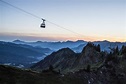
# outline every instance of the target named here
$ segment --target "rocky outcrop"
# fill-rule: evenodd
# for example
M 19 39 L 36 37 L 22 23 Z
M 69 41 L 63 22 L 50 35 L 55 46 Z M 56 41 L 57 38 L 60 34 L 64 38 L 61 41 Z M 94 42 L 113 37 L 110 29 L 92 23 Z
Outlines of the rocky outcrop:
M 77 58 L 75 62 L 76 67 L 80 67 L 78 66 L 83 67 L 86 65 L 89 65 L 97 63 L 101 61 L 102 61 L 102 53 L 100 51 L 99 45 L 97 46 L 91 43 L 88 43 L 83 49 L 79 56 Z M 77 65 L 76 66 L 76 64 L 77 64 Z

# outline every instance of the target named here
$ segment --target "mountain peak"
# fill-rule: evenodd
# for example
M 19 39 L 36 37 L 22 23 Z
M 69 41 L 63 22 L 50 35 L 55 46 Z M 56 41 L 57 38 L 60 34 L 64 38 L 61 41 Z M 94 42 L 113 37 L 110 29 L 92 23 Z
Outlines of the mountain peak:
M 103 40 L 103 42 L 110 42 L 107 40 Z
M 74 53 L 74 51 L 67 47 L 68 48 L 63 48 L 56 52 L 63 52 L 70 53 Z
M 86 42 L 83 40 L 78 40 L 75 42 Z
M 75 52 L 73 51 L 69 48 L 64 48 L 57 51 L 58 52 L 53 52 L 53 53 L 44 58 L 44 60 L 42 60 L 33 66 L 32 67 L 32 68 L 36 68 L 47 69 L 50 65 L 54 65 L 53 66 L 58 68 L 65 67 L 69 64 L 65 64 L 69 61 L 67 60 L 71 58 L 71 60 L 74 56 Z
M 36 43 L 42 43 L 42 41 L 36 41 Z
M 13 43 L 21 44 L 26 42 L 16 39 L 18 40 L 14 40 Z
M 90 49 L 100 52 L 100 45 L 99 44 L 97 45 L 92 44 L 94 43 L 88 42 L 90 43 L 86 43 L 88 44 L 83 48 L 82 53 L 87 52 L 87 49 L 89 52 Z
M 18 39 L 13 41 L 14 42 L 24 42 Z

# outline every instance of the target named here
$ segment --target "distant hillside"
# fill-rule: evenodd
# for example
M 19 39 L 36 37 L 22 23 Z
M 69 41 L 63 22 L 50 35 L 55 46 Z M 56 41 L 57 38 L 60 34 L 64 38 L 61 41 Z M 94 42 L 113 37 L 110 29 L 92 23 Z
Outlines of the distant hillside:
M 75 52 L 80 53 L 82 50 L 84 46 L 87 46 L 85 45 L 89 42 L 81 40 L 75 41 L 67 41 L 59 42 L 61 41 L 57 42 L 45 42 L 41 41 L 33 42 L 27 42 L 18 40 L 14 40 L 16 41 L 13 41 L 13 43 L 20 44 L 25 44 L 35 47 L 37 46 L 38 48 L 38 46 L 42 48 L 48 48 L 54 51 L 56 51 L 60 49 L 65 48 L 67 47 L 71 49 Z M 103 41 L 97 41 L 91 42 L 97 45 L 98 44 L 100 44 L 102 52 L 103 51 L 105 51 L 110 52 L 110 48 L 115 48 L 117 45 L 120 49 L 122 45 L 125 45 L 126 47 L 126 42 L 110 42 L 105 40 Z
M 25 44 L 30 45 L 35 47 L 38 46 L 44 48 L 48 48 L 55 51 L 60 49 L 63 48 L 70 47 L 68 48 L 73 48 L 79 46 L 81 44 L 87 43 L 87 42 L 82 40 L 74 41 L 69 41 L 59 42 L 61 41 L 57 42 L 44 42 L 40 41 L 34 42 L 26 42 L 18 40 L 14 40 L 16 41 L 13 41 L 13 43 L 20 44 Z
M 0 59 L 1 57 L 0 62 L 2 64 L 8 64 L 16 66 L 21 65 L 25 66 L 25 67 L 30 65 L 34 62 L 36 62 L 40 60 L 40 59 L 37 58 L 41 58 L 42 60 L 43 55 L 44 57 L 46 53 L 48 53 L 53 52 L 49 49 L 45 48 L 34 47 L 27 45 L 20 44 L 16 44 L 8 42 L 2 42 L 1 40 L 0 45 Z

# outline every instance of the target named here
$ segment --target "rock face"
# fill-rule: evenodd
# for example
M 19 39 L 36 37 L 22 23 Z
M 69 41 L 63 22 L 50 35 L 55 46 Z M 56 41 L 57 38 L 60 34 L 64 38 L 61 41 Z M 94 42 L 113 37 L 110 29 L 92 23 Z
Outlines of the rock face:
M 97 46 L 93 45 L 95 44 L 89 43 L 84 47 L 84 48 L 81 53 L 76 53 L 70 49 L 68 48 L 64 48 L 56 52 L 55 52 L 48 56 L 43 60 L 39 62 L 33 66 L 31 68 L 43 70 L 48 68 L 51 64 L 56 70 L 60 70 L 64 72 L 71 72 L 81 69 L 85 68 L 88 65 L 100 62 L 102 57 L 102 55 L 100 51 L 98 51 Z
M 101 60 L 102 56 L 101 52 L 98 50 L 97 51 L 97 46 L 93 45 L 95 44 L 89 43 L 83 48 L 83 49 L 79 56 L 78 57 L 75 62 L 75 66 L 77 63 L 77 68 L 79 66 L 83 66 L 89 64 L 89 65 L 92 64 L 97 63 L 101 61 L 103 60 Z

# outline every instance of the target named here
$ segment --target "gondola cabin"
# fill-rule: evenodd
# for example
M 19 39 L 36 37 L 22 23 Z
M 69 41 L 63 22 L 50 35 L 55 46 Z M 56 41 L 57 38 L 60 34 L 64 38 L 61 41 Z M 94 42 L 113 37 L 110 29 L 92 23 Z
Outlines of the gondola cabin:
M 45 23 L 45 19 L 42 19 L 43 21 L 40 26 L 41 28 L 45 28 L 46 27 Z

